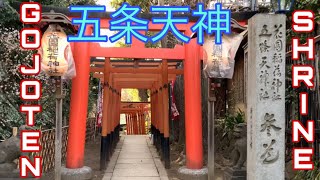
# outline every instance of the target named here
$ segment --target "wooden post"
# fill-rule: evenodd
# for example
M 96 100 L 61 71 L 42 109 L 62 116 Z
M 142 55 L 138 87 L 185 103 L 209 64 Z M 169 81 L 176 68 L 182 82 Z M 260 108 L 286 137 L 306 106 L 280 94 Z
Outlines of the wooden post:
M 170 156 L 169 129 L 169 104 L 168 85 L 169 85 L 168 78 L 168 65 L 167 60 L 163 60 L 162 63 L 162 101 L 163 101 L 162 105 L 163 117 L 162 115 L 163 123 L 163 131 L 164 135 L 163 142 L 163 155 L 165 164 L 165 168 L 169 169 L 170 167 Z
M 105 58 L 104 75 L 104 80 L 103 89 L 104 87 L 103 94 L 103 116 L 102 123 L 101 142 L 100 162 L 100 169 L 103 170 L 106 168 L 106 163 L 109 158 L 109 153 L 108 149 L 109 149 L 108 139 L 109 131 L 110 127 L 108 122 L 109 110 L 108 110 L 110 106 L 109 107 L 110 95 L 109 97 L 110 92 L 109 91 L 110 83 L 109 78 L 110 80 L 110 58 Z
M 126 135 L 128 135 L 128 121 L 127 114 L 125 115 L 126 123 Z
M 129 117 L 128 113 L 126 114 L 127 120 L 127 128 L 126 126 L 127 131 L 127 135 L 130 135 L 130 126 Z
M 129 122 L 130 135 L 132 135 L 132 127 L 131 114 L 128 114 Z
M 152 140 L 154 146 L 155 144 L 155 134 L 156 124 L 155 120 L 156 122 L 155 115 L 155 94 L 154 96 L 155 91 L 152 85 L 151 92 L 151 131 L 153 142 Z
M 88 103 L 89 87 L 90 63 L 90 58 L 89 49 L 90 47 L 88 42 L 77 42 L 75 44 L 73 53 L 77 75 L 76 77 L 72 79 L 71 103 L 70 104 L 70 116 L 68 136 L 67 156 L 66 167 L 72 169 L 82 168 L 84 164 L 85 137 L 86 129 L 86 123 Z M 91 29 L 87 28 L 85 32 L 86 35 L 91 35 Z
M 157 87 L 159 88 L 158 95 L 158 105 L 159 105 L 158 109 L 159 115 L 158 113 L 159 121 L 160 139 L 160 155 L 162 161 L 164 157 L 164 152 L 164 122 L 163 105 L 163 90 L 164 92 L 162 85 L 163 80 L 161 75 L 159 75 L 159 81 Z
M 214 116 L 214 106 L 215 96 L 212 87 L 211 79 L 209 78 L 207 78 L 208 96 L 208 180 L 214 180 L 214 169 L 215 165 L 214 158 L 214 121 L 215 121 Z
M 140 115 L 140 121 L 141 133 L 143 136 L 143 130 L 144 126 L 143 119 L 143 114 L 141 110 Z
M 140 121 L 140 114 L 138 110 L 137 115 L 137 134 L 140 134 L 140 128 L 141 130 L 140 124 L 141 126 Z
M 185 102 L 185 110 L 186 148 L 186 164 L 188 169 L 202 169 L 203 165 L 203 156 L 202 133 L 202 123 L 201 100 L 201 85 L 200 81 L 201 77 L 200 70 L 200 58 L 199 56 L 200 48 L 196 41 L 196 39 L 192 39 L 189 43 L 184 45 L 185 47 L 184 75 L 184 80 Z M 187 37 L 191 35 L 191 32 L 186 32 Z
M 142 105 L 142 111 L 141 115 L 143 127 L 142 125 L 142 134 L 145 135 L 146 133 L 145 117 L 144 105 L 143 107 Z
M 137 133 L 139 136 L 140 132 L 140 123 L 139 112 L 136 112 L 137 124 Z
M 116 122 L 117 132 L 116 137 L 117 143 L 119 139 L 120 127 L 120 122 L 121 106 L 121 89 L 119 90 L 118 88 L 116 96 L 117 98 L 117 113 Z
M 135 113 L 131 113 L 132 129 L 132 135 L 135 135 L 136 133 L 136 129 L 134 123 L 135 125 L 134 114 Z
M 133 113 L 133 117 L 134 131 L 134 135 L 137 135 L 138 134 L 137 129 L 138 131 L 137 126 L 137 116 L 136 112 Z
M 132 135 L 132 125 L 131 114 L 128 114 L 129 122 L 130 135 Z
M 60 180 L 61 178 L 61 158 L 62 140 L 62 99 L 64 98 L 63 93 L 63 86 L 62 82 L 61 77 L 57 77 L 56 80 L 56 113 L 55 140 L 55 180 Z
M 142 118 L 140 110 L 138 113 L 139 121 L 139 133 L 141 136 L 142 132 Z
M 138 126 L 140 125 L 139 120 L 139 115 L 137 111 L 135 114 L 136 120 L 137 134 L 137 135 L 141 134 L 139 132 L 140 127 Z
M 158 98 L 160 90 L 156 88 L 158 87 L 158 81 L 157 83 L 155 83 L 155 111 L 156 127 L 156 147 L 159 152 L 160 152 L 161 148 L 161 135 L 160 137 L 161 132 L 160 131 L 161 113 L 159 113 L 160 107 L 161 107 L 159 101 L 159 96 Z
M 129 119 L 129 123 L 130 135 L 132 135 L 132 125 L 131 114 L 129 113 L 128 115 Z
M 154 143 L 158 151 L 159 149 L 159 134 L 160 136 L 159 128 L 159 124 L 158 107 L 158 94 L 157 83 L 154 83 L 153 88 L 154 86 L 153 101 L 154 99 L 153 105 L 153 109 L 152 109 L 154 113 L 153 112 L 154 116 L 153 118 L 154 122 Z
M 114 78 L 112 78 L 112 89 L 111 93 L 112 99 L 111 112 L 111 116 L 110 120 L 111 124 L 111 139 L 110 137 L 111 141 L 111 154 L 112 154 L 114 149 L 115 143 L 115 127 L 114 123 L 115 122 L 116 106 L 116 100 L 115 93 L 114 82 Z
M 135 135 L 135 131 L 134 120 L 134 115 L 135 114 L 131 113 L 131 117 L 132 129 L 132 135 Z
M 114 74 L 110 73 L 109 78 L 109 87 L 108 96 L 109 96 L 108 107 L 107 111 L 108 111 L 107 115 L 108 121 L 107 120 L 108 125 L 108 129 L 107 142 L 108 143 L 107 148 L 108 146 L 107 154 L 108 160 L 109 160 L 112 154 L 112 114 L 113 108 L 112 110 L 113 104 L 113 97 L 112 93 L 113 81 L 113 75 Z
M 140 133 L 143 134 L 143 121 L 142 112 L 138 113 L 140 114 Z

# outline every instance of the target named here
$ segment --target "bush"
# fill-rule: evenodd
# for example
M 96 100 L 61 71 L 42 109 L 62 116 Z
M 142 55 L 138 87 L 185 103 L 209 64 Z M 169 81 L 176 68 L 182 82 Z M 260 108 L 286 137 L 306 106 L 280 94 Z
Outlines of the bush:
M 222 123 L 223 129 L 224 127 L 223 133 L 224 131 L 223 136 L 223 137 L 230 133 L 234 130 L 234 126 L 237 124 L 244 123 L 245 121 L 245 116 L 244 112 L 239 109 L 238 110 L 235 116 L 228 114 L 226 114 L 224 121 Z

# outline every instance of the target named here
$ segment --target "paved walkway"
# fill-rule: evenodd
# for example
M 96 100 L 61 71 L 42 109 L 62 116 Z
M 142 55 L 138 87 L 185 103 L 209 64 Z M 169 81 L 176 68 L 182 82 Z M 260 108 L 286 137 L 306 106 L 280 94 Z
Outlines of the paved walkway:
M 130 135 L 126 136 L 122 136 L 113 155 L 108 164 L 103 180 L 168 180 L 168 176 L 156 150 L 152 144 L 151 146 L 148 136 L 136 135 Z

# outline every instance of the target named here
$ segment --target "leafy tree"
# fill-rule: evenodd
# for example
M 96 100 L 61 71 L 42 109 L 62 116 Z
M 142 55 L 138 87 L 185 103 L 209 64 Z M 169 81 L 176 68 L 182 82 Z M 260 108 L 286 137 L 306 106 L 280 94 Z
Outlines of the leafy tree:
M 31 102 L 38 104 L 42 104 L 42 112 L 36 114 L 36 127 L 51 128 L 54 126 L 55 118 L 55 105 L 54 86 L 52 79 L 41 73 L 41 74 L 35 77 L 27 77 L 20 74 L 19 69 L 21 64 L 32 67 L 31 61 L 32 57 L 35 52 L 22 50 L 19 46 L 19 32 L 23 26 L 20 20 L 18 12 L 11 6 L 9 1 L 4 1 L 4 8 L 0 9 L 0 54 L 1 52 L 0 61 L 0 140 L 8 138 L 12 132 L 11 128 L 25 124 L 25 115 L 20 112 L 19 109 L 20 105 L 25 104 L 32 104 L 29 102 L 23 102 L 19 96 L 19 86 L 21 79 L 35 78 L 40 80 L 42 84 L 42 98 L 37 102 Z M 43 5 L 49 5 L 59 7 L 67 7 L 71 4 L 94 4 L 95 0 L 80 0 L 82 1 L 74 0 L 46 0 L 39 2 Z M 66 84 L 66 96 L 63 105 L 63 111 L 64 119 L 68 119 L 69 113 L 71 83 L 69 80 Z M 96 101 L 97 91 L 96 93 L 97 80 L 90 80 L 89 110 L 91 110 L 93 105 Z
M 319 34 L 319 32 L 313 31 L 315 32 L 309 33 L 297 33 L 293 31 L 292 26 L 292 13 L 295 10 L 312 10 L 310 11 L 314 12 L 315 18 L 315 22 L 320 22 L 320 8 L 319 3 L 320 5 L 320 0 L 310 0 L 308 1 L 295 1 L 292 12 L 291 12 L 287 14 L 287 41 L 290 42 L 292 37 L 297 37 L 301 39 L 302 40 L 301 43 L 304 43 L 307 37 L 311 36 L 315 36 Z M 316 23 L 315 24 L 315 29 L 317 28 L 318 24 Z
M 320 5 L 319 7 L 320 1 L 318 0 L 310 0 L 308 1 L 295 1 L 295 3 L 292 11 L 297 10 L 310 10 L 314 12 L 315 18 L 315 31 L 308 33 L 299 33 L 293 32 L 292 28 L 292 14 L 291 12 L 287 14 L 287 42 L 291 42 L 292 37 L 298 37 L 301 41 L 301 43 L 305 43 L 308 37 L 314 37 L 320 34 L 320 29 L 318 24 L 320 20 Z M 313 157 L 314 165 L 314 170 L 302 171 L 298 171 L 294 179 L 303 179 L 307 180 L 320 179 L 320 168 L 319 170 L 320 165 L 316 158 L 317 157 Z M 290 105 L 295 107 L 295 112 L 298 112 L 299 89 L 294 89 L 291 87 L 286 87 L 286 103 L 290 104 Z M 315 67 L 319 67 L 319 61 L 309 61 L 305 58 L 301 58 L 297 64 L 308 64 Z M 291 64 L 288 64 L 287 79 L 291 80 L 292 76 L 291 75 L 292 71 Z M 291 113 L 292 119 L 298 119 L 299 114 L 295 113 Z M 315 84 L 319 84 L 318 79 L 319 81 L 319 73 L 316 73 Z M 314 88 L 315 92 L 318 96 L 320 93 L 319 88 Z M 314 102 L 316 104 L 320 102 Z M 316 109 L 316 111 L 318 110 L 320 109 Z
M 121 97 L 121 101 L 134 102 L 138 102 L 140 101 L 139 92 L 137 89 L 123 89 L 121 93 L 122 93 Z
M 111 3 L 111 6 L 117 9 L 125 2 L 127 2 L 129 4 L 133 6 L 138 6 L 140 7 L 142 12 L 149 12 L 150 10 L 149 6 L 153 5 L 153 2 L 149 0 L 111 0 L 110 5 Z

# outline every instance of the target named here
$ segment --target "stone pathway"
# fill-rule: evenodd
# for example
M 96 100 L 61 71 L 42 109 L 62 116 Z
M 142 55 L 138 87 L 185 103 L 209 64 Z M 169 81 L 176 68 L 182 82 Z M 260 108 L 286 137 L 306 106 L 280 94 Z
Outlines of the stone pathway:
M 108 164 L 103 180 L 169 180 L 165 169 L 154 146 L 150 144 L 148 136 L 140 135 L 129 135 L 127 136 L 122 136 L 117 146 L 113 155 Z

